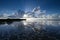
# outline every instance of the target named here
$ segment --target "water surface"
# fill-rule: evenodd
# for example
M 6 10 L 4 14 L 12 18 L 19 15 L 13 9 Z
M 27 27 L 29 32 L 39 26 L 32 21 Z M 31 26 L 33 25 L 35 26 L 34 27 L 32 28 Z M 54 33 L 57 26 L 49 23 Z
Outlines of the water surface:
M 60 21 L 44 21 L 30 22 L 25 21 L 22 21 L 18 22 L 14 22 L 10 24 L 0 24 L 0 40 L 60 40 Z

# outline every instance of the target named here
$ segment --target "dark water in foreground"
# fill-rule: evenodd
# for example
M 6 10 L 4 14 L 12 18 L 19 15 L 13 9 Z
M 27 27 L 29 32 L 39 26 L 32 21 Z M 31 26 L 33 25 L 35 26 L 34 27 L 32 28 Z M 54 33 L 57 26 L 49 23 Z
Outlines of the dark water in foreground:
M 22 22 L 15 22 L 11 24 L 7 25 L 9 24 L 1 24 L 0 27 L 0 40 L 60 40 L 60 22 L 54 22 L 56 21 L 52 22 L 45 22 L 47 23 L 41 22 L 35 22 L 30 24 L 24 25 L 24 23 Z

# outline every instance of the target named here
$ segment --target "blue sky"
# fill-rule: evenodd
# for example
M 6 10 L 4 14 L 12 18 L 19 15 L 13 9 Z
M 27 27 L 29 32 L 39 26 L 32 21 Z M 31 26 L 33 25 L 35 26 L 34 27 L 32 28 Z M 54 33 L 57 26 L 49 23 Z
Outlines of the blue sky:
M 4 11 L 8 10 L 13 11 L 11 10 L 16 10 L 20 9 L 25 11 L 26 10 L 31 10 L 36 7 L 40 6 L 42 10 L 46 10 L 48 14 L 49 13 L 60 13 L 60 0 L 0 0 L 0 12 L 6 10 Z

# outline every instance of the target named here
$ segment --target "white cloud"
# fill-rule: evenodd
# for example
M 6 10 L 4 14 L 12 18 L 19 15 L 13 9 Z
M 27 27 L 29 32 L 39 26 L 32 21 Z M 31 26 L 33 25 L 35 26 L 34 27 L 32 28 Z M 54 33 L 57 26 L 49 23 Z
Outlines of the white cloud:
M 23 16 L 23 17 L 27 17 L 27 18 L 34 18 L 35 17 L 35 18 L 60 18 L 60 16 L 57 15 L 57 14 L 48 14 L 48 15 L 46 15 L 46 10 L 41 10 L 40 7 L 37 7 L 32 10 L 31 12 L 28 11 L 24 13 L 24 11 L 22 12 L 20 11 L 20 13 L 23 13 L 22 15 L 17 13 L 14 13 L 14 12 L 10 14 L 7 14 L 7 13 L 2 14 L 4 17 L 8 17 L 8 16 L 16 16 L 16 18 L 20 18 L 20 17 Z M 21 16 L 20 15 L 21 15 Z

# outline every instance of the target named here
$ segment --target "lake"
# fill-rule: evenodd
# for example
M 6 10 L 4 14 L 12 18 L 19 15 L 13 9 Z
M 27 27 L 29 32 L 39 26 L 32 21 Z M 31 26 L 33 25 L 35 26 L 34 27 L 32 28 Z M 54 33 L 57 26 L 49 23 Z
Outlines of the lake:
M 60 40 L 60 21 L 47 21 L 49 20 L 46 21 L 42 20 L 38 21 L 38 20 L 35 22 L 31 22 L 27 21 L 29 22 L 25 21 L 14 22 L 10 24 L 4 23 L 6 24 L 0 24 L 0 40 Z

